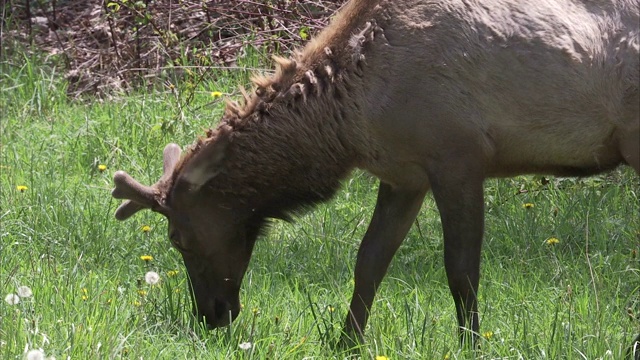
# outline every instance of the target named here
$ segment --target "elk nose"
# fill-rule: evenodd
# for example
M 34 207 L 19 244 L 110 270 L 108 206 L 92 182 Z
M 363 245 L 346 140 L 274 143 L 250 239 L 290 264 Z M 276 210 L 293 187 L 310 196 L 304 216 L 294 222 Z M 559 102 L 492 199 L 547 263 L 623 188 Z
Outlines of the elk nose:
M 214 302 L 214 311 L 215 317 L 222 326 L 227 325 L 233 320 L 233 315 L 231 311 L 231 304 L 228 302 L 223 300 L 215 299 Z
M 200 320 L 205 320 L 209 328 L 215 328 L 229 325 L 237 316 L 239 312 L 239 304 L 236 308 L 228 301 L 216 298 L 210 300 L 208 304 L 208 309 L 204 311 L 200 314 Z

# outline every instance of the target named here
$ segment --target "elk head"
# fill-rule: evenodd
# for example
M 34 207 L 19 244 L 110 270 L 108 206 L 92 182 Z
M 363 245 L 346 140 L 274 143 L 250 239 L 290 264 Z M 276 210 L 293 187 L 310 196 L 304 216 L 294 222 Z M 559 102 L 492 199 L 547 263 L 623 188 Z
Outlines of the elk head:
M 118 220 L 125 220 L 141 209 L 149 209 L 162 214 L 168 219 L 169 239 L 182 255 L 190 280 L 195 315 L 212 327 L 225 326 L 235 319 L 240 310 L 239 294 L 240 286 L 249 262 L 254 244 L 264 220 L 256 211 L 242 202 L 215 189 L 210 182 L 223 170 L 223 160 L 229 138 L 221 131 L 215 139 L 204 142 L 198 152 L 180 162 L 181 149 L 175 144 L 168 144 L 164 151 L 164 171 L 160 180 L 151 186 L 144 186 L 123 171 L 117 171 L 114 176 L 115 188 L 112 193 L 113 197 L 126 200 L 116 211 L 115 215 Z

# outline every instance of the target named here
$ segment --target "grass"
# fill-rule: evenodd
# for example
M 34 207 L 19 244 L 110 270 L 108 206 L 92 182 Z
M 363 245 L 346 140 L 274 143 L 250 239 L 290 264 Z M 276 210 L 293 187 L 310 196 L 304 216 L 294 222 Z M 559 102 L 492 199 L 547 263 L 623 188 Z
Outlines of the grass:
M 143 182 L 153 183 L 161 173 L 161 150 L 168 141 L 188 145 L 221 117 L 223 102 L 210 96 L 212 91 L 235 93 L 235 84 L 247 82 L 247 73 L 240 71 L 216 73 L 218 80 L 195 85 L 192 101 L 182 104 L 184 84 L 99 101 L 69 102 L 57 68 L 38 66 L 38 59 L 27 58 L 2 64 L 0 106 L 0 296 L 17 292 L 17 286 L 29 286 L 34 294 L 14 305 L 0 300 L 0 359 L 21 359 L 27 350 L 41 348 L 49 357 L 80 359 L 310 359 L 345 358 L 350 356 L 330 346 L 340 331 L 351 293 L 355 255 L 375 202 L 376 179 L 357 171 L 333 201 L 298 219 L 294 225 L 276 222 L 266 238 L 258 243 L 240 295 L 245 309 L 231 327 L 206 332 L 192 320 L 185 273 L 178 253 L 169 246 L 164 218 L 146 211 L 121 224 L 112 217 L 118 202 L 110 197 L 113 171 L 123 168 Z M 476 352 L 458 347 L 453 304 L 444 273 L 440 222 L 431 196 L 426 199 L 421 215 L 399 251 L 377 296 L 365 344 L 355 352 L 362 358 L 417 359 L 619 359 L 640 329 L 637 317 L 640 312 L 640 188 L 637 176 L 628 168 L 607 175 L 582 180 L 529 177 L 488 181 L 486 185 L 486 229 L 480 295 L 482 347 Z M 144 282 L 147 271 L 156 271 L 162 279 L 155 287 Z M 238 346 L 246 341 L 254 345 L 246 351 Z M 553 246 L 546 241 L 553 236 L 560 241 Z M 153 261 L 140 260 L 141 255 L 152 255 Z

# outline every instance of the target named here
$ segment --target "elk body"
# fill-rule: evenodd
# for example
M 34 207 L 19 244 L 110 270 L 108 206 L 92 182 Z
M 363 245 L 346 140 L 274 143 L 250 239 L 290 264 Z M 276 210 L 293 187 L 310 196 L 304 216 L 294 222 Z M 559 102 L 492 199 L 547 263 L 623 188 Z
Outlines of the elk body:
M 165 150 L 164 176 L 153 186 L 143 186 L 122 171 L 116 172 L 114 197 L 127 200 L 115 213 L 120 221 L 147 207 L 168 217 L 170 239 L 181 252 L 190 277 L 197 314 L 213 327 L 228 325 L 240 311 L 239 290 L 257 237 L 269 218 L 288 218 L 298 211 L 329 199 L 354 168 L 362 168 L 381 179 L 375 212 L 357 255 L 354 292 L 345 324 L 346 336 L 361 337 L 374 297 L 391 260 L 416 217 L 427 191 L 432 190 L 443 225 L 445 266 L 460 329 L 479 330 L 477 303 L 481 244 L 483 236 L 483 183 L 486 178 L 536 173 L 569 176 L 586 176 L 629 164 L 640 174 L 639 55 L 638 0 L 497 0 L 475 1 L 449 0 L 399 0 L 375 1 L 353 0 L 342 9 L 330 25 L 291 59 L 276 58 L 277 70 L 273 76 L 254 78 L 255 91 L 245 97 L 243 104 L 229 103 L 218 127 L 196 142 L 182 157 L 179 146 L 171 144 Z

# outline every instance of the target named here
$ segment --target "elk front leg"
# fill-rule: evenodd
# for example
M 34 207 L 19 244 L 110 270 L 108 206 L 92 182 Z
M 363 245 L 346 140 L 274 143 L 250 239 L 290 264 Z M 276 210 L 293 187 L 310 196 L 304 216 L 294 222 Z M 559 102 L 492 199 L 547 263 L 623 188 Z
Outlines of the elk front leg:
M 393 256 L 405 237 L 415 219 L 428 189 L 428 184 L 417 190 L 408 190 L 380 182 L 377 202 L 371 222 L 359 248 L 355 270 L 355 282 L 354 291 L 344 329 L 343 340 L 348 344 L 352 344 L 356 340 L 362 340 L 364 330 L 377 289 L 385 274 Z
M 473 332 L 471 341 L 475 343 L 479 329 L 477 306 L 477 297 L 479 282 L 481 246 L 482 245 L 484 216 L 483 183 L 484 178 L 481 167 L 476 164 L 465 163 L 459 159 L 431 169 L 429 176 L 433 194 L 440 213 L 443 229 L 445 266 L 449 287 L 455 303 L 461 343 L 465 342 L 469 329 Z

